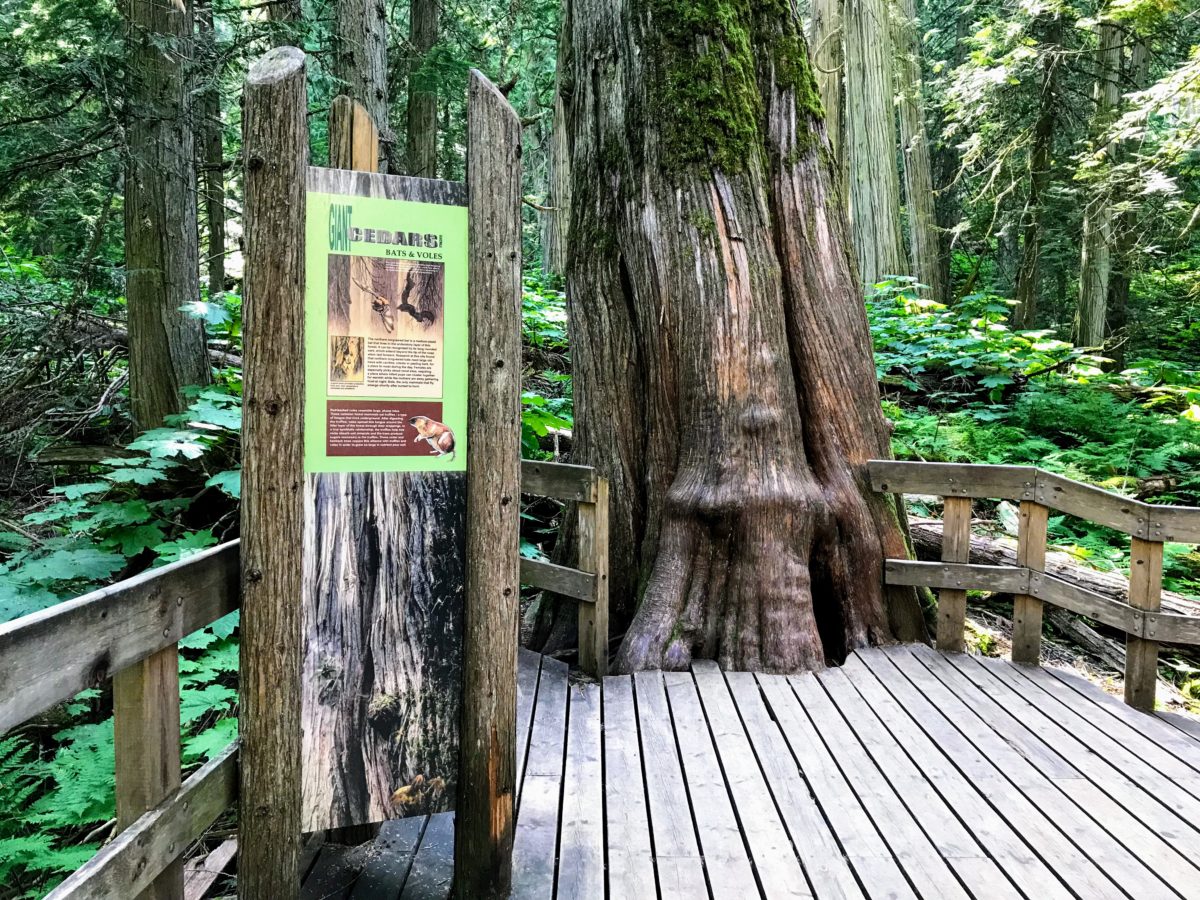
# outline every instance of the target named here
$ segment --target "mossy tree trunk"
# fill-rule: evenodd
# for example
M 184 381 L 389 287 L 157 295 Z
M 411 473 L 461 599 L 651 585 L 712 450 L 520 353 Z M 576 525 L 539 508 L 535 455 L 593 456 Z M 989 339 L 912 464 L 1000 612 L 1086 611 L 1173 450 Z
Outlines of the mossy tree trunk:
M 632 620 L 616 662 L 617 669 L 682 668 L 701 656 L 734 668 L 787 671 L 821 667 L 861 645 L 924 635 L 920 610 L 912 591 L 884 594 L 881 560 L 906 553 L 891 499 L 871 492 L 863 463 L 888 453 L 888 431 L 880 411 L 869 334 L 844 214 L 837 199 L 818 93 L 797 21 L 787 0 L 571 0 L 569 72 L 574 91 L 567 119 L 572 152 L 572 237 L 567 266 L 575 383 L 577 460 L 596 466 L 612 480 L 611 578 L 617 619 Z
M 826 129 L 836 169 L 836 186 L 844 198 L 846 189 L 845 120 L 843 81 L 845 63 L 844 48 L 844 0 L 813 0 L 809 25 L 809 38 L 815 75 L 823 107 Z

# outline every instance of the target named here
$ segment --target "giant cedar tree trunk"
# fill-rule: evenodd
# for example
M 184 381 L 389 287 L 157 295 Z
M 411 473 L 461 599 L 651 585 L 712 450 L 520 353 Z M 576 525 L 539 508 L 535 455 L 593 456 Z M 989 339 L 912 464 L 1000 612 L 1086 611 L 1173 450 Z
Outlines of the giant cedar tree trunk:
M 165 416 L 183 410 L 183 387 L 207 383 L 211 376 L 202 321 L 181 310 L 185 304 L 199 299 L 198 277 L 199 261 L 191 83 L 187 73 L 193 46 L 191 4 L 166 4 L 152 0 L 128 0 L 128 108 L 125 212 L 127 301 L 130 356 L 130 392 L 134 419 L 142 429 L 160 426 Z
M 930 148 L 924 117 L 922 58 L 916 6 L 914 0 L 900 0 L 897 11 L 896 42 L 900 52 L 897 83 L 900 131 L 909 237 L 909 245 L 913 274 L 928 286 L 930 299 L 945 304 L 947 292 L 943 280 L 940 259 L 940 242 L 937 226 Z
M 1086 346 L 1100 346 L 1106 335 L 1107 301 L 1111 263 L 1113 236 L 1113 218 L 1110 198 L 1102 186 L 1088 198 L 1083 223 L 1082 248 L 1080 270 L 1080 290 L 1073 328 L 1075 343 Z M 1094 55 L 1095 65 L 1093 135 L 1096 142 L 1090 164 L 1099 167 L 1110 158 L 1111 149 L 1105 137 L 1120 99 L 1119 75 L 1122 51 L 1122 31 L 1118 25 L 1110 21 L 1101 21 L 1097 26 L 1097 48 Z
M 573 98 L 568 119 L 572 145 L 573 200 L 568 271 L 579 456 L 612 479 L 611 580 L 620 619 L 635 595 L 641 599 L 615 664 L 619 670 L 686 667 L 693 657 L 715 658 L 728 667 L 779 671 L 817 668 L 861 645 L 924 634 L 915 595 L 905 590 L 885 599 L 881 559 L 906 552 L 890 498 L 872 494 L 863 463 L 889 453 L 887 428 L 881 415 L 864 308 L 804 40 L 787 0 L 691 0 L 682 12 L 675 0 L 572 0 L 570 40 Z
M 850 219 L 853 230 L 853 242 L 862 278 L 868 286 L 892 275 L 908 275 L 900 218 L 900 182 L 896 153 L 897 141 L 894 103 L 893 50 L 887 0 L 846 0 L 844 9 L 845 51 L 846 157 Z
M 406 147 L 407 175 L 434 179 L 437 174 L 437 81 L 429 67 L 429 53 L 437 45 L 441 7 L 439 0 L 413 0 L 410 12 L 410 51 L 412 55 L 409 70 Z
M 547 204 L 549 208 L 543 215 L 542 243 L 543 247 L 543 270 L 550 274 L 561 275 L 565 272 L 571 199 L 570 152 L 566 111 L 573 89 L 569 76 L 570 69 L 568 2 L 563 1 L 560 29 L 552 127 L 549 151 L 547 155 Z

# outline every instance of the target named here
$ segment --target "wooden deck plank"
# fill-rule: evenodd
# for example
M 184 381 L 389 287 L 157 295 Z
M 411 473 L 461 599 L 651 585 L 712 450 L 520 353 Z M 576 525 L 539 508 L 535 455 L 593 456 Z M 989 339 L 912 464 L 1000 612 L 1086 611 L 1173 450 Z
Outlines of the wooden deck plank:
M 666 898 L 700 898 L 708 896 L 703 861 L 701 856 L 661 672 L 640 672 L 634 675 L 634 684 L 657 876 L 661 897 Z
M 428 815 L 391 820 L 383 823 L 366 857 L 365 863 L 350 895 L 350 900 L 395 900 L 403 889 L 428 822 Z
M 1200 776 L 1182 762 L 1133 731 L 1121 728 L 1113 729 L 1127 731 L 1126 740 L 1120 740 L 1106 727 L 1111 718 L 1096 710 L 1081 712 L 1063 704 L 1021 673 L 1027 666 L 1015 666 L 1004 661 L 972 657 L 962 660 L 982 668 L 1037 709 L 1040 720 L 1050 720 L 1068 734 L 1075 745 L 1079 745 L 1118 772 L 1119 776 L 1151 796 L 1154 800 L 1178 814 L 1196 833 L 1192 840 L 1200 840 Z M 1102 768 L 1093 781 L 1103 784 L 1107 773 Z M 1134 801 L 1139 807 L 1144 799 L 1139 797 Z M 1089 754 L 1084 764 L 1093 762 Z
M 993 808 L 980 788 L 980 782 L 968 777 L 949 760 L 943 748 L 926 734 L 912 717 L 883 686 L 859 656 L 853 655 L 841 670 L 870 710 L 888 731 L 900 749 L 936 788 L 950 806 L 962 816 L 964 823 L 1018 887 L 1029 897 L 1062 898 L 1071 896 L 1050 867 L 1044 863 L 1022 837 L 1019 830 L 1008 822 Z M 984 770 L 983 778 L 999 779 L 999 773 Z
M 1197 752 L 1200 752 L 1200 719 L 1187 714 L 1165 711 L 1156 713 L 1158 718 L 1172 725 L 1197 742 Z
M 399 900 L 445 900 L 449 897 L 454 871 L 454 814 L 449 812 L 430 815 Z
M 1161 751 L 1168 753 L 1196 772 L 1200 772 L 1200 758 L 1193 743 L 1169 723 L 1134 709 L 1093 683 L 1073 673 L 1052 667 L 1022 668 L 1022 674 L 1089 718 L 1094 717 L 1097 708 L 1107 717 L 1097 721 L 1105 732 L 1122 741 L 1128 741 L 1131 733 L 1139 735 Z
M 905 898 L 917 896 L 891 849 L 867 813 L 812 725 L 784 676 L 758 675 L 757 680 L 766 704 L 784 736 L 791 754 L 819 803 L 851 866 L 859 876 L 865 892 L 872 898 Z
M 848 727 L 854 731 L 860 744 L 898 794 L 927 835 L 930 841 L 949 862 L 976 898 L 1020 898 L 1021 894 L 983 843 L 955 814 L 954 808 L 967 812 L 976 804 L 987 805 L 964 781 L 945 780 L 935 786 L 905 754 L 903 746 L 876 715 L 842 669 L 829 669 L 818 674 L 818 680 L 840 712 Z M 1069 892 L 1051 880 L 1039 885 L 1038 893 L 1047 900 L 1051 897 L 1070 900 Z
M 589 900 L 605 896 L 604 816 L 605 797 L 602 779 L 601 742 L 601 688 L 599 684 L 584 683 L 571 686 L 562 808 L 556 897 L 560 900 Z
M 692 674 L 688 672 L 664 672 L 663 674 L 695 823 L 713 897 L 754 895 L 755 878 L 740 825 L 734 810 Z
M 603 680 L 602 702 L 604 737 L 604 781 L 607 837 L 608 896 L 613 900 L 635 900 L 656 894 L 656 881 L 648 811 L 631 676 L 606 676 Z
M 567 719 L 568 688 L 566 664 L 548 657 L 543 660 L 534 710 L 520 808 L 517 818 L 512 861 L 514 898 L 553 898 Z
M 1124 878 L 1138 888 L 1159 884 L 1108 833 L 1073 808 L 1073 804 L 1021 754 L 972 713 L 969 707 L 942 685 L 905 649 L 861 650 L 856 653 L 888 691 L 1015 830 L 1019 830 L 1033 849 L 1075 893 L 1091 897 L 1109 897 L 1125 895 L 1100 867 L 1110 864 L 1119 869 L 1128 856 L 1138 878 Z
M 968 696 L 970 684 L 994 705 L 974 705 L 975 710 L 992 709 L 988 717 L 994 728 L 1008 736 L 1020 732 L 1034 735 L 1050 750 L 1079 774 L 1075 777 L 1060 780 L 1059 786 L 1099 823 L 1150 868 L 1180 890 L 1190 883 L 1200 897 L 1200 870 L 1176 848 L 1194 843 L 1200 836 L 1200 832 L 1132 781 L 1104 755 L 1113 750 L 1112 742 L 1089 748 L 1005 683 L 1003 677 L 966 655 L 944 656 L 930 653 L 924 663 L 948 685 Z M 1171 791 L 1177 802 L 1184 792 Z M 1130 764 L 1139 769 L 1136 758 Z
M 800 858 L 800 862 L 819 900 L 862 900 L 865 896 L 837 841 L 789 750 L 785 738 L 765 707 L 757 684 L 751 673 L 720 673 L 732 698 L 793 845 Z M 702 696 L 707 704 L 707 669 L 697 669 L 696 675 Z
M 349 846 L 338 844 L 326 844 L 321 850 L 301 888 L 300 900 L 346 900 L 362 869 L 370 845 Z
M 693 664 L 693 674 L 730 794 L 764 894 L 769 899 L 814 897 L 795 851 L 723 676 L 716 662 L 698 661 Z
M 516 785 L 514 801 L 519 811 L 519 806 L 530 740 L 532 720 L 541 668 L 542 655 L 521 648 L 518 656 L 517 685 L 516 734 L 517 739 L 516 756 Z
M 969 896 L 955 874 L 952 860 L 976 855 L 975 848 L 966 848 L 939 841 L 940 847 L 923 830 L 879 769 L 874 764 L 851 730 L 847 727 L 814 675 L 806 673 L 787 677 L 789 685 L 816 728 L 829 753 L 846 776 L 866 811 L 885 837 L 921 897 L 965 898 Z
M 984 714 L 991 704 L 986 696 L 963 685 L 952 690 L 931 672 L 915 654 L 926 656 L 922 649 L 896 648 L 886 655 L 924 697 L 982 752 L 1004 761 L 998 765 L 1018 791 L 1003 785 L 990 800 L 1011 803 L 1013 796 L 1028 800 L 1052 826 L 1046 827 L 1038 820 L 1038 838 L 1043 852 L 1074 890 L 1086 896 L 1117 896 L 1117 883 L 1133 897 L 1163 894 L 1166 886 L 1133 854 L 1125 848 L 1072 797 L 1073 789 L 1083 783 L 1081 777 L 1061 760 L 1049 765 L 1043 761 L 1052 755 L 1029 736 L 1021 734 L 1017 728 L 1008 728 L 996 711 Z

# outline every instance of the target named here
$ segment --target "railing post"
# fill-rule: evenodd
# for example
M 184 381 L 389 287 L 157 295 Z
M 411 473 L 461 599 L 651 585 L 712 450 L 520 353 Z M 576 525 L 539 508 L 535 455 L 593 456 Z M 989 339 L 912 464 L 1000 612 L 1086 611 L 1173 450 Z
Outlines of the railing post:
M 578 603 L 578 638 L 580 668 L 598 678 L 608 673 L 608 556 L 609 534 L 609 481 L 601 477 L 596 480 L 595 501 L 578 503 L 579 567 L 595 576 L 592 602 Z
M 1040 661 L 1043 614 L 1043 602 L 1032 595 L 1020 594 L 1014 597 L 1012 656 L 1014 662 L 1037 665 Z M 1020 505 L 1017 564 L 1036 572 L 1043 572 L 1045 564 L 1048 516 L 1049 508 L 1034 501 L 1023 500 Z
M 180 709 L 177 646 L 171 645 L 115 675 L 113 681 L 116 807 L 118 831 L 122 831 L 178 789 L 181 783 Z M 183 896 L 183 860 L 177 857 L 140 896 L 141 900 L 175 900 Z M 163 602 L 175 605 L 177 598 L 166 597 Z M 171 853 L 182 854 L 185 847 L 174 847 Z
M 1131 606 L 1148 611 L 1158 611 L 1161 606 L 1161 594 L 1163 551 L 1163 543 L 1132 537 L 1131 544 L 1129 602 Z M 1152 711 L 1154 707 L 1157 675 L 1158 645 L 1156 641 L 1129 636 L 1126 643 L 1125 702 L 1131 706 L 1146 711 Z
M 305 55 L 294 47 L 273 48 L 250 66 L 244 92 L 245 224 L 245 360 L 241 526 L 243 599 L 240 680 L 241 777 L 238 894 L 242 900 L 286 900 L 299 894 L 299 861 L 301 834 L 301 615 L 305 477 L 303 472 L 304 378 L 305 233 L 308 144 Z
M 970 497 L 947 496 L 944 501 L 942 562 L 969 563 L 971 535 L 970 529 L 972 506 Z M 941 589 L 938 598 L 937 625 L 937 649 L 948 652 L 963 652 L 965 648 L 966 591 L 961 589 Z
M 455 848 L 454 896 L 468 900 L 509 896 L 511 875 L 516 779 L 516 681 L 519 616 L 520 398 L 521 360 L 521 127 L 516 113 L 493 83 L 473 69 L 468 85 L 469 323 L 470 336 L 467 465 L 466 584 L 463 696 Z

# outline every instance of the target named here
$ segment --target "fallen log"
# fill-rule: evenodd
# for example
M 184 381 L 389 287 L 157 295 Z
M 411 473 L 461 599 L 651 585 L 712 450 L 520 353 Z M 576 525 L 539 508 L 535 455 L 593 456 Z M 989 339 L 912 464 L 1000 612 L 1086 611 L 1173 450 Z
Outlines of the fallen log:
M 1121 602 L 1128 602 L 1128 579 L 1119 572 L 1104 572 L 1088 568 L 1077 563 L 1066 553 L 1050 551 L 1046 555 L 1045 571 L 1049 574 Z M 981 536 L 973 533 L 971 541 L 970 562 L 979 564 L 1009 566 L 1017 565 L 1016 541 Z M 923 560 L 937 561 L 941 559 L 942 525 L 940 520 L 910 519 L 910 528 L 917 557 Z M 1162 590 L 1162 610 L 1181 614 L 1200 615 L 1200 600 L 1174 592 Z

